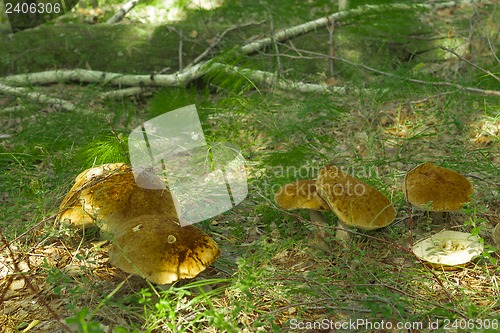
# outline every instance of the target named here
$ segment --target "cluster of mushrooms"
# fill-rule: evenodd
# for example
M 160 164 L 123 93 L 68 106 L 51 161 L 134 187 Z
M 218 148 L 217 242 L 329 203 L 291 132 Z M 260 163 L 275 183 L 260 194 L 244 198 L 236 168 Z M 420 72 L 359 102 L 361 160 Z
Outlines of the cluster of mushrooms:
M 89 227 L 97 225 L 113 241 L 109 251 L 109 259 L 112 265 L 128 273 L 138 275 L 154 283 L 161 284 L 169 284 L 180 279 L 193 278 L 216 260 L 220 254 L 217 244 L 205 233 L 192 225 L 181 227 L 178 220 L 172 194 L 167 190 L 144 189 L 136 184 L 131 166 L 121 163 L 101 165 L 84 171 L 76 177 L 74 186 L 62 201 L 57 221 L 81 228 Z M 148 177 L 147 182 L 163 182 L 158 176 L 143 172 L 142 177 Z
M 351 234 L 345 229 L 351 227 L 363 230 L 373 230 L 386 227 L 393 222 L 396 216 L 396 211 L 389 199 L 377 190 L 330 164 L 321 169 L 316 180 L 301 180 L 282 186 L 275 195 L 275 202 L 283 209 L 309 209 L 312 222 L 318 226 L 319 239 L 324 239 L 325 233 L 323 229 L 326 223 L 321 212 L 332 210 L 339 219 L 339 223 L 336 234 L 336 238 L 344 243 L 349 241 Z M 470 201 L 473 190 L 472 184 L 462 175 L 452 170 L 435 165 L 427 162 L 419 165 L 407 173 L 403 188 L 408 202 L 418 208 L 431 212 L 450 212 L 458 210 L 466 203 Z M 483 248 L 478 237 L 467 233 L 452 231 L 442 231 L 442 232 L 413 244 L 413 251 L 420 258 L 430 263 L 440 266 L 458 266 L 467 262 L 482 252 Z
M 57 221 L 80 228 L 88 228 L 96 225 L 113 241 L 108 253 L 111 264 L 128 273 L 138 275 L 156 284 L 168 284 L 181 279 L 194 278 L 216 260 L 220 254 L 217 244 L 205 232 L 191 225 L 180 227 L 173 198 L 169 190 L 146 189 L 138 186 L 131 167 L 122 163 L 101 165 L 84 171 L 76 177 L 74 185 L 61 203 Z M 350 233 L 345 228 L 353 227 L 364 230 L 373 230 L 385 227 L 392 223 L 396 216 L 396 211 L 389 199 L 377 190 L 332 165 L 328 165 L 319 171 L 318 180 L 301 180 L 284 186 L 275 194 L 275 201 L 282 209 L 309 209 L 312 222 L 316 222 L 320 237 L 323 241 L 326 234 L 322 227 L 327 226 L 322 212 L 332 210 L 338 217 L 340 221 L 336 236 L 343 242 L 349 241 Z M 458 210 L 469 200 L 473 192 L 472 184 L 460 173 L 428 163 L 423 163 L 412 170 L 405 176 L 404 189 L 407 200 L 416 207 L 435 212 L 446 212 Z M 452 231 L 444 231 L 414 244 L 413 252 L 422 259 L 440 266 L 452 266 L 465 264 L 484 250 L 478 238 L 469 234 Z M 161 178 L 145 172 L 140 175 L 149 183 L 164 182 Z M 500 239 L 500 227 L 497 226 L 493 236 Z

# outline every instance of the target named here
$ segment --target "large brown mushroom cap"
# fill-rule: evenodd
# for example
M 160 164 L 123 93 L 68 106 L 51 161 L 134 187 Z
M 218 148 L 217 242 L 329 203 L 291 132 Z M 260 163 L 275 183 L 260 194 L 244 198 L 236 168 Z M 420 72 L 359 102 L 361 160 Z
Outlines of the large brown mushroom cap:
M 352 176 L 344 173 L 338 168 L 332 165 L 326 165 L 320 172 L 316 183 L 318 193 L 329 205 L 342 222 L 347 225 L 366 230 L 372 230 L 385 227 L 393 221 L 396 215 L 396 211 L 388 199 L 382 193 Z
M 462 208 L 463 204 L 470 201 L 470 197 L 473 193 L 473 188 L 471 183 L 462 175 L 452 170 L 434 165 L 428 162 L 419 165 L 406 174 L 404 187 L 407 198 L 410 203 L 422 209 L 438 212 L 453 211 Z
M 321 211 L 328 211 L 330 210 L 326 202 L 318 196 L 316 188 L 316 180 L 300 180 L 293 183 L 287 184 L 281 187 L 275 195 L 275 201 L 281 208 L 289 210 L 296 209 L 309 209 Z
M 60 207 L 61 212 L 56 219 L 76 226 L 87 226 L 95 224 L 96 219 L 102 221 L 106 229 L 110 227 L 109 222 L 137 217 L 146 214 L 153 214 L 172 217 L 177 217 L 174 203 L 169 190 L 146 189 L 138 186 L 135 181 L 131 166 L 121 163 L 107 164 L 86 170 L 76 177 L 74 186 L 63 200 Z M 161 182 L 162 180 L 151 174 L 143 173 L 144 177 L 149 177 L 152 181 Z
M 217 259 L 220 254 L 217 244 L 205 233 L 191 225 L 183 227 L 180 226 L 177 218 L 166 216 L 144 215 L 123 222 L 112 234 L 113 244 L 109 251 L 110 261 L 113 265 L 128 273 L 139 275 L 154 283 L 163 284 L 171 283 L 180 279 L 193 278 Z

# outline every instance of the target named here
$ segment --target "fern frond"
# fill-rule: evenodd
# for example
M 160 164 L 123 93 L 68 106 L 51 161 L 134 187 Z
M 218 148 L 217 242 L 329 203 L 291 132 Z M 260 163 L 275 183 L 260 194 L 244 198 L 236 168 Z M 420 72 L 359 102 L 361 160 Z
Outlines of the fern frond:
M 129 163 L 128 148 L 128 137 L 127 137 L 119 132 L 118 137 L 120 141 L 114 135 L 105 137 L 91 142 L 85 147 L 82 153 L 83 162 L 85 167 L 88 168 L 98 165 L 109 163 Z
M 211 84 L 231 94 L 239 95 L 253 88 L 256 89 L 257 87 L 254 83 L 245 73 L 246 71 L 251 70 L 248 63 L 243 60 L 243 56 L 239 54 L 237 49 L 232 49 L 234 50 L 227 51 L 209 61 L 205 66 L 206 73 L 204 79 L 207 84 Z

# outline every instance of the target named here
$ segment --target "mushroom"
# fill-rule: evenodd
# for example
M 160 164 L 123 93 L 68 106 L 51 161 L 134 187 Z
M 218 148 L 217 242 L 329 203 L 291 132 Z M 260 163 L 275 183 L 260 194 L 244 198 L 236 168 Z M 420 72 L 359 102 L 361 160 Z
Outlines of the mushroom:
M 96 220 L 100 221 L 101 228 L 107 229 L 106 221 L 110 219 L 129 219 L 146 214 L 163 215 L 177 218 L 175 207 L 170 191 L 162 190 L 147 189 L 137 186 L 131 166 L 121 163 L 107 164 L 86 170 L 76 177 L 75 184 L 60 205 L 60 212 L 56 220 L 79 227 L 92 226 L 96 224 Z M 142 177 L 149 177 L 148 181 L 163 182 L 159 177 L 142 172 Z
M 126 167 L 126 165 L 122 163 L 115 163 L 113 164 L 107 164 L 85 170 L 78 175 L 75 179 L 75 183 L 63 200 L 60 205 L 60 211 L 56 218 L 56 222 L 61 222 L 82 228 L 94 226 L 96 222 L 95 215 L 95 211 L 90 204 L 91 191 L 90 188 L 97 183 L 114 172 L 118 172 L 122 169 Z
M 219 257 L 220 252 L 216 243 L 207 234 L 191 225 L 181 227 L 177 218 L 167 216 L 147 215 L 137 217 L 116 223 L 112 229 L 113 244 L 108 252 L 111 264 L 128 273 L 138 275 L 154 283 L 161 284 L 168 284 L 181 279 L 193 278 L 203 271 Z
M 163 284 L 170 283 L 180 279 L 194 277 L 217 259 L 220 253 L 216 243 L 206 234 L 193 226 L 180 227 L 172 195 L 168 189 L 146 189 L 137 185 L 131 167 L 121 163 L 104 165 L 86 170 L 77 177 L 74 185 L 61 204 L 61 211 L 56 220 L 79 227 L 93 226 L 97 224 L 113 243 L 109 251 L 111 263 L 126 272 L 139 275 L 153 282 Z M 148 177 L 144 181 L 165 184 L 161 178 L 143 171 L 138 177 Z
M 480 255 L 483 251 L 484 247 L 480 241 L 479 237 L 468 233 L 446 230 L 444 230 L 427 238 L 422 239 L 416 242 L 413 247 L 413 251 L 416 256 L 428 263 L 429 266 L 440 269 L 451 270 L 463 267 L 475 257 Z
M 281 187 L 275 195 L 275 201 L 281 208 L 289 210 L 296 209 L 310 209 L 316 211 L 329 211 L 330 209 L 325 201 L 317 195 L 316 186 L 316 180 L 300 180 L 293 183 L 287 184 Z
M 405 178 L 404 185 L 404 190 L 408 201 L 418 208 L 433 212 L 448 212 L 458 210 L 466 203 L 470 201 L 470 197 L 473 193 L 473 188 L 471 183 L 462 175 L 452 170 L 445 168 L 426 162 L 409 171 Z
M 323 199 L 318 196 L 316 189 L 316 180 L 300 180 L 293 183 L 287 184 L 281 187 L 275 195 L 274 199 L 280 208 L 288 210 L 301 209 L 308 209 L 311 221 L 318 229 L 318 235 L 319 241 L 325 244 L 325 231 L 323 227 L 327 225 L 324 217 L 321 212 L 330 210 L 327 203 Z M 318 243 L 318 239 L 314 239 L 314 243 Z
M 358 228 L 364 230 L 374 230 L 388 226 L 395 219 L 396 211 L 387 197 L 377 190 L 348 174 L 343 173 L 339 168 L 329 164 L 320 170 L 316 185 L 319 196 L 325 200 L 331 209 L 338 217 L 340 221 L 339 226 L 341 229 L 337 230 L 337 238 L 345 242 L 349 241 L 351 235 L 345 230 L 345 226 Z

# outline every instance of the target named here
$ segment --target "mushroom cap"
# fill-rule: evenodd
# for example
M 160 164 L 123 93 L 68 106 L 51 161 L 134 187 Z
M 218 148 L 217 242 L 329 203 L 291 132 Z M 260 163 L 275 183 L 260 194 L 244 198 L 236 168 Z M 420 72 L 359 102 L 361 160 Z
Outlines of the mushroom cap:
M 330 209 L 325 201 L 318 196 L 316 188 L 316 180 L 300 180 L 293 183 L 287 184 L 281 187 L 275 195 L 274 200 L 281 208 L 289 210 L 298 209 L 309 209 L 321 211 L 329 211 Z
M 318 194 L 327 202 L 330 207 L 344 224 L 365 230 L 372 230 L 382 228 L 390 224 L 396 216 L 396 211 L 387 197 L 377 190 L 352 176 L 344 173 L 337 167 L 330 164 L 321 169 L 316 183 Z
M 413 253 L 419 258 L 426 261 L 432 266 L 436 268 L 444 268 L 451 269 L 451 266 L 460 266 L 464 265 L 483 252 L 484 248 L 478 237 L 468 233 L 446 230 L 444 230 L 427 238 L 422 239 L 416 242 L 413 246 Z
M 107 164 L 86 170 L 78 175 L 72 188 L 60 205 L 61 213 L 57 216 L 57 221 L 65 221 L 79 227 L 94 225 L 96 219 L 102 222 L 105 228 L 110 228 L 112 222 L 136 217 L 146 214 L 152 214 L 177 217 L 173 199 L 169 190 L 147 189 L 140 187 L 136 184 L 131 166 L 121 163 L 114 164 Z M 151 178 L 151 181 L 162 182 L 161 178 L 143 172 L 142 176 Z
M 171 283 L 181 279 L 192 278 L 196 276 L 217 259 L 220 254 L 217 244 L 207 234 L 191 225 L 181 227 L 177 218 L 168 216 L 144 215 L 124 221 L 112 234 L 113 244 L 108 252 L 111 264 L 128 273 L 141 276 L 154 283 L 163 284 Z
M 125 171 L 128 166 L 122 163 L 114 163 L 112 164 L 105 164 L 100 166 L 87 169 L 81 172 L 75 179 L 75 183 L 60 204 L 60 212 L 56 218 L 56 221 L 65 222 L 80 227 L 87 227 L 95 225 L 95 212 L 93 208 L 90 204 L 91 188 L 104 178 L 116 172 Z
M 469 180 L 459 173 L 449 169 L 445 168 L 426 162 L 409 171 L 405 178 L 404 189 L 409 202 L 419 208 L 431 211 L 439 212 L 454 211 L 462 208 L 463 204 L 470 201 L 470 197 L 473 193 L 473 187 Z

